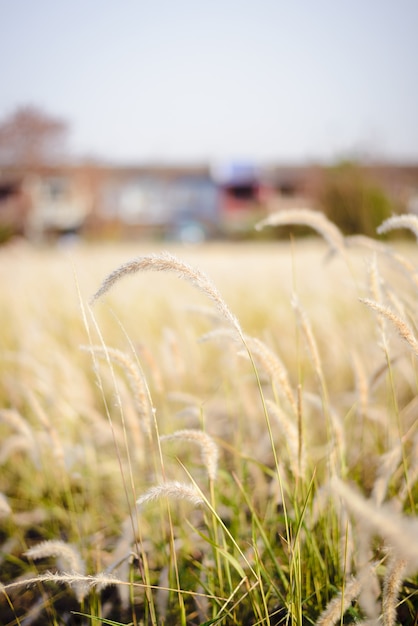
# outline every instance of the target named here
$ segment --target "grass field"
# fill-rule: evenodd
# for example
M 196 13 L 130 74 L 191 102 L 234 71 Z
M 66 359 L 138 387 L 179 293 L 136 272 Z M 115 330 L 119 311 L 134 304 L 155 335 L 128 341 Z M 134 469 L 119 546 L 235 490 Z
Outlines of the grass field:
M 0 249 L 0 473 L 1 571 L 0 621 L 1 625 L 156 624 L 416 624 L 418 607 L 418 522 L 416 516 L 418 465 L 417 353 L 418 251 L 415 241 L 379 245 L 363 238 L 344 240 L 331 229 L 325 236 L 270 243 L 212 243 L 190 248 L 172 244 L 128 243 L 34 249 L 20 242 Z

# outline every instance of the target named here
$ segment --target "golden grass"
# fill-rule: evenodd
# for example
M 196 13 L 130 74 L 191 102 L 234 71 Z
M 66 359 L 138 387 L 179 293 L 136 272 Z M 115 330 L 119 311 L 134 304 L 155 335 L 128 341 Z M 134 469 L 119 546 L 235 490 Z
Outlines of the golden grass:
M 12 626 L 39 610 L 38 623 L 63 624 L 70 610 L 120 623 L 149 624 L 223 624 L 340 623 L 343 618 L 366 622 L 380 618 L 387 624 L 413 616 L 418 568 L 416 501 L 418 476 L 416 280 L 418 251 L 412 243 L 387 246 L 346 238 L 320 216 L 298 212 L 269 219 L 270 226 L 301 222 L 319 232 L 338 254 L 329 259 L 325 243 L 306 239 L 292 243 L 210 244 L 198 247 L 171 246 L 165 253 L 148 244 L 36 250 L 22 244 L 0 249 L 0 436 L 0 521 L 2 525 L 2 593 L 0 622 Z M 386 230 L 414 222 L 391 222 L 381 227 Z

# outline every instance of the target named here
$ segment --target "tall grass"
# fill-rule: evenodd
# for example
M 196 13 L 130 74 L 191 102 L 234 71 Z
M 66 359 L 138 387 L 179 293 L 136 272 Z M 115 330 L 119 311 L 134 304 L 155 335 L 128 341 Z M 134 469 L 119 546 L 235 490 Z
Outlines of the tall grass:
M 346 238 L 321 215 L 291 210 L 269 219 L 259 228 L 304 223 L 326 239 L 278 244 L 212 245 L 158 252 L 150 246 L 139 251 L 80 247 L 70 251 L 34 250 L 21 245 L 0 249 L 1 298 L 0 417 L 1 624 L 238 624 L 413 624 L 417 613 L 418 556 L 417 483 L 418 473 L 416 280 L 417 249 L 412 243 L 384 245 L 361 238 Z M 416 226 L 412 218 L 384 223 L 382 230 Z

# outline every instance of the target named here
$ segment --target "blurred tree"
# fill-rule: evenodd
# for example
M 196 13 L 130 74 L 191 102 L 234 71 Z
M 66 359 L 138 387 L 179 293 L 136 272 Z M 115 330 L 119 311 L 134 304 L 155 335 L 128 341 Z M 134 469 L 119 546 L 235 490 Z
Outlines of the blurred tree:
M 56 118 L 33 106 L 23 106 L 15 110 L 11 115 L 0 121 L 0 164 L 7 165 L 15 165 L 25 167 L 31 167 L 48 164 L 54 161 L 59 156 L 63 156 L 68 130 L 68 125 L 66 121 Z
M 364 234 L 372 237 L 376 237 L 376 228 L 388 217 L 393 213 L 394 207 L 382 188 L 375 182 L 361 165 L 354 162 L 342 162 L 326 170 L 323 184 L 319 196 L 319 202 L 327 217 L 339 227 L 345 235 Z

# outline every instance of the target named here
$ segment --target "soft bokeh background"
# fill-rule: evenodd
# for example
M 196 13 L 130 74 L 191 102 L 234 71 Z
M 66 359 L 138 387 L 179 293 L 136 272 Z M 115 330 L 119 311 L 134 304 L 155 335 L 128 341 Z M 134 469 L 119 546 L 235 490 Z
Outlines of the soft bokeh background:
M 78 612 L 109 624 L 325 624 L 339 597 L 349 608 L 335 619 L 340 623 L 416 624 L 418 577 L 417 321 L 418 251 L 414 235 L 418 234 L 418 53 L 416 0 L 359 2 L 246 0 L 4 1 L 0 4 L 0 247 L 0 624 L 79 626 Z M 210 506 L 191 511 L 190 501 L 156 502 L 145 508 L 143 498 L 172 480 L 181 480 L 176 500 L 196 484 Z M 51 572 L 89 575 L 89 587 L 74 586 L 50 584 Z M 91 299 L 108 275 L 121 279 L 91 307 Z M 103 574 L 116 573 L 123 583 L 102 590 Z M 60 557 L 70 552 L 78 558 L 75 566 Z M 391 239 L 401 230 L 405 241 Z

